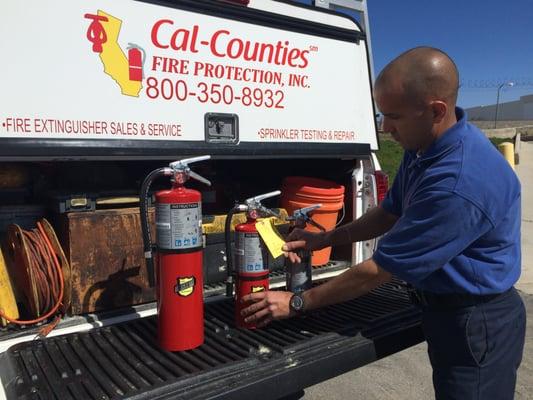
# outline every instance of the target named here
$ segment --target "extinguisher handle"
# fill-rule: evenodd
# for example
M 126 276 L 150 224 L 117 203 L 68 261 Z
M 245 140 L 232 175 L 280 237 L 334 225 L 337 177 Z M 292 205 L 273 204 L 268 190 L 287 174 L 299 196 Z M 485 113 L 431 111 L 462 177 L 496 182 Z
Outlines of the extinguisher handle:
M 325 227 L 320 224 L 311 218 L 309 218 L 306 222 L 312 225 L 321 231 L 324 232 L 326 231 Z
M 210 159 L 212 157 L 209 155 L 203 155 L 205 156 L 200 156 L 179 160 L 175 161 L 169 164 L 169 167 L 175 170 L 182 170 L 188 167 L 188 163 L 189 164 L 206 160 Z
M 309 213 L 323 206 L 321 205 L 323 204 L 318 203 L 320 204 L 316 204 L 306 207 L 295 210 L 294 215 L 297 216 L 297 214 L 302 214 L 306 216 L 308 216 Z
M 300 228 L 305 228 L 306 224 L 312 225 L 322 231 L 326 231 L 326 229 L 320 224 L 312 219 L 309 214 L 313 211 L 323 206 L 320 204 L 316 204 L 310 206 L 295 210 L 292 216 L 285 218 L 289 221 L 294 221 L 294 226 Z
M 191 178 L 197 179 L 196 180 L 205 184 L 208 186 L 211 186 L 211 182 L 205 178 L 191 170 L 190 171 L 189 169 L 188 174 Z
M 245 203 L 248 204 L 260 203 L 262 200 L 280 195 L 281 191 L 280 190 L 276 190 L 271 192 L 255 196 L 245 200 Z
M 259 210 L 261 214 L 266 215 L 270 215 L 279 219 L 282 219 L 281 214 L 273 210 L 268 208 L 261 205 L 258 209 L 258 212 Z

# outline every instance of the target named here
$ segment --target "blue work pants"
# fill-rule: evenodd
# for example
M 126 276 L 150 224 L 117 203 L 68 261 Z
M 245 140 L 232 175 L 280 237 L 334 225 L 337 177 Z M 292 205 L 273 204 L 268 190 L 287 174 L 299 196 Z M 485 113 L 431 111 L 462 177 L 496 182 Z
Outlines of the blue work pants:
M 422 325 L 427 342 L 430 361 L 433 368 L 433 383 L 437 400 L 506 400 L 514 398 L 517 370 L 521 362 L 525 337 L 526 315 L 524 304 L 516 290 L 512 289 L 488 302 L 462 308 L 423 307 L 423 321 Z

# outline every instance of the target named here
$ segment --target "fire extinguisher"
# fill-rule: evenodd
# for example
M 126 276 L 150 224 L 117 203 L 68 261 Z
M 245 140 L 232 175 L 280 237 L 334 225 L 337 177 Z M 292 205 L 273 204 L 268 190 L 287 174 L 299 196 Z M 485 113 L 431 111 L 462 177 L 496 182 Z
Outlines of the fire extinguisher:
M 267 250 L 255 226 L 257 218 L 268 216 L 281 217 L 275 212 L 261 205 L 262 200 L 281 194 L 279 190 L 246 199 L 244 204 L 238 204 L 227 214 L 225 228 L 226 250 L 227 268 L 228 276 L 226 290 L 226 295 L 232 297 L 235 285 L 235 320 L 236 326 L 251 329 L 256 329 L 256 323 L 246 323 L 240 313 L 243 308 L 247 306 L 241 302 L 242 296 L 255 292 L 265 291 L 269 289 L 269 267 Z M 247 219 L 245 223 L 240 224 L 235 227 L 235 269 L 233 265 L 233 253 L 231 249 L 231 223 L 233 215 L 239 212 L 246 212 Z
M 296 293 L 300 293 L 312 287 L 312 251 L 304 249 L 300 249 L 295 251 L 302 261 L 298 263 L 292 263 L 288 257 L 285 262 L 286 280 L 286 289 L 291 292 Z M 293 211 L 293 215 L 286 218 L 287 221 L 293 221 L 291 229 L 297 228 L 304 229 L 308 223 L 309 224 L 314 226 L 323 232 L 327 230 L 321 225 L 312 219 L 309 214 L 322 206 L 320 203 Z
M 193 178 L 210 186 L 210 182 L 191 170 L 188 165 L 192 163 L 209 159 L 208 155 L 171 162 L 169 166 L 152 171 L 144 180 L 141 190 L 141 221 L 146 262 L 150 286 L 155 284 L 152 242 L 150 236 L 147 208 L 149 188 L 154 179 L 160 176 L 171 177 L 172 189 L 155 192 L 157 244 L 157 262 L 158 340 L 161 347 L 169 351 L 178 351 L 192 349 L 201 345 L 204 340 L 202 254 L 203 243 L 202 234 L 201 193 L 195 190 L 187 189 L 184 185 L 189 178 Z
M 133 81 L 142 81 L 143 77 L 143 69 L 146 56 L 145 52 L 143 48 L 137 45 L 132 43 L 128 43 L 128 48 L 127 46 L 128 54 L 129 80 Z

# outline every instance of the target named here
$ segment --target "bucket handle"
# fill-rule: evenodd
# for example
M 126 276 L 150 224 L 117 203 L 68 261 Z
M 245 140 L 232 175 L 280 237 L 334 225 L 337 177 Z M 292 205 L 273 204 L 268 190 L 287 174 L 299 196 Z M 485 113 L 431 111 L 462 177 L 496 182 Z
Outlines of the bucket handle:
M 336 222 L 335 228 L 336 228 L 342 223 L 344 219 L 346 214 L 345 211 L 345 204 L 343 201 L 342 206 L 342 212 L 341 217 L 337 223 Z

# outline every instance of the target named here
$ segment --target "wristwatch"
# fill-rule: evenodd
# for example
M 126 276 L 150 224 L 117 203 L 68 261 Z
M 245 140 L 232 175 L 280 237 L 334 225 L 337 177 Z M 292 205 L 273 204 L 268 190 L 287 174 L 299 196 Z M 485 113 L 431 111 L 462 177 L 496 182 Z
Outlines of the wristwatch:
M 290 309 L 296 313 L 298 315 L 300 315 L 304 313 L 304 300 L 302 295 L 300 294 L 293 294 L 291 298 L 290 297 L 289 305 Z

